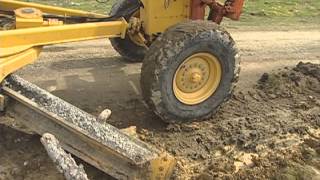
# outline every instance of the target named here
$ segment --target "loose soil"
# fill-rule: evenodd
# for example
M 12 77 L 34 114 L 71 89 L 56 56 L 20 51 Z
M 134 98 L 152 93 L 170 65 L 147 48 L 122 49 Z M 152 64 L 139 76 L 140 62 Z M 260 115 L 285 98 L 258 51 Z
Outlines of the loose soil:
M 319 154 L 320 122 L 320 80 L 317 75 L 320 71 L 320 65 L 299 63 L 296 68 L 287 70 L 285 69 L 273 74 L 264 74 L 253 89 L 245 92 L 241 91 L 236 92 L 231 100 L 221 109 L 217 115 L 208 121 L 179 125 L 170 125 L 160 133 L 147 132 L 143 137 L 156 146 L 162 146 L 180 159 L 179 165 L 181 169 L 177 170 L 177 177 L 184 179 L 194 178 L 200 175 L 200 179 L 213 179 L 217 178 L 228 179 L 270 179 L 276 177 L 294 177 L 308 179 L 312 177 L 320 178 L 319 170 L 320 158 Z M 294 171 L 298 168 L 302 171 Z
M 320 35 L 318 31 L 258 32 L 232 32 L 242 52 L 242 70 L 239 83 L 231 100 L 224 105 L 214 117 L 205 121 L 183 124 L 170 125 L 162 122 L 146 108 L 140 95 L 139 84 L 139 77 L 141 64 L 127 64 L 111 49 L 110 44 L 103 40 L 92 41 L 47 47 L 38 62 L 19 71 L 19 75 L 88 112 L 97 115 L 105 108 L 109 108 L 114 112 L 109 123 L 119 128 L 125 128 L 136 125 L 139 139 L 164 149 L 177 157 L 178 165 L 172 179 L 320 179 L 320 81 L 319 77 L 320 67 Z M 17 126 L 10 120 L 3 117 L 0 121 L 6 125 L 0 125 L 0 179 L 63 179 L 62 175 L 57 172 L 41 144 L 37 135 L 26 135 L 6 126 Z M 98 170 L 79 160 L 78 163 L 83 163 L 90 179 L 113 179 Z

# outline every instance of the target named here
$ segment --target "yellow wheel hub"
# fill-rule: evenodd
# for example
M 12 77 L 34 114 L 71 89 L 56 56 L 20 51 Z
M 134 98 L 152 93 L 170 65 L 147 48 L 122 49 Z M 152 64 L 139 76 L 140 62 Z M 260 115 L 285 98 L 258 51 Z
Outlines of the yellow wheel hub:
M 201 103 L 211 97 L 214 93 L 218 87 L 221 80 L 222 72 L 220 63 L 216 57 L 208 53 L 198 53 L 193 55 L 188 58 L 180 65 L 175 74 L 173 83 L 173 87 L 174 93 L 177 99 L 181 102 L 188 105 L 195 105 Z

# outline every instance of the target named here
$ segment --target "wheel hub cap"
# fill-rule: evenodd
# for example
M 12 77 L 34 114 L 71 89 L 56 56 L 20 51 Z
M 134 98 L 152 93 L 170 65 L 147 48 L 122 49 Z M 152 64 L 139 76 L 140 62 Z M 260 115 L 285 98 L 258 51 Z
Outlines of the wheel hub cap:
M 191 81 L 194 83 L 199 83 L 201 81 L 202 77 L 203 76 L 199 73 L 193 73 L 191 77 Z

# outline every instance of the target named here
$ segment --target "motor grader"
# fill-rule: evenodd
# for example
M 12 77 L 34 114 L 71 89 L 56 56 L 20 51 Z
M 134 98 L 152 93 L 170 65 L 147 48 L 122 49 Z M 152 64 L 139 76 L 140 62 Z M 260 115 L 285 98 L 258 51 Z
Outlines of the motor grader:
M 93 116 L 13 74 L 14 72 L 27 65 L 35 62 L 44 46 L 54 44 L 103 38 L 109 38 L 113 47 L 128 62 L 142 62 L 141 79 L 141 87 L 143 98 L 152 111 L 165 121 L 169 123 L 178 123 L 206 119 L 213 115 L 221 105 L 230 97 L 239 74 L 239 57 L 235 43 L 227 31 L 219 25 L 223 18 L 227 17 L 234 20 L 238 20 L 245 0 L 227 0 L 223 3 L 213 0 L 117 0 L 109 15 L 100 14 L 77 10 L 12 0 L 0 0 L 0 22 L 2 29 L 0 33 L 0 78 L 2 82 L 0 100 L 0 110 L 9 115 L 33 131 L 41 135 L 48 132 L 54 135 L 61 141 L 63 148 L 101 170 L 118 179 L 165 179 L 169 178 L 175 165 L 175 159 L 165 152 L 156 149 L 130 136 L 107 123 L 101 123 Z

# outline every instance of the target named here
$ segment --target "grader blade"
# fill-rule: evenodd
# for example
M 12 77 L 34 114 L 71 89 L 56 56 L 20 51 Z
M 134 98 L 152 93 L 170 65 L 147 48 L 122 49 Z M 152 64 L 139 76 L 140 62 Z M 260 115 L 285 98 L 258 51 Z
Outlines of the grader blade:
M 5 79 L 2 89 L 2 94 L 9 97 L 6 111 L 8 114 L 38 134 L 50 133 L 57 137 L 61 143 L 64 149 L 99 169 L 118 179 L 168 179 L 172 172 L 175 162 L 173 157 L 150 146 L 139 140 L 125 134 L 116 128 L 106 123 L 103 124 L 97 121 L 96 117 L 85 112 L 42 89 L 30 83 L 15 75 L 11 75 Z

